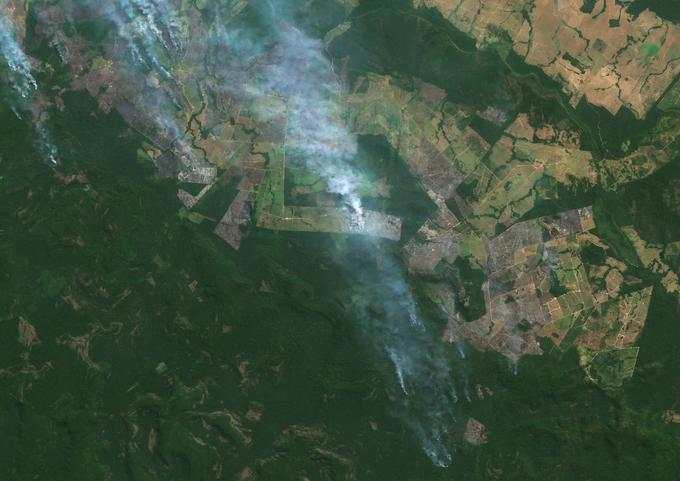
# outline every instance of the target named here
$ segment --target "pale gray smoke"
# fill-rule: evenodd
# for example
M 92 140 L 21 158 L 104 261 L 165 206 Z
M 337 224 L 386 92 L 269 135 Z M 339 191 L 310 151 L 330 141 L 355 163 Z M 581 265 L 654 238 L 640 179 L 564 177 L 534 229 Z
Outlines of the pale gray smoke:
M 102 2 L 95 6 L 101 9 L 102 13 L 114 23 L 118 35 L 129 50 L 135 62 L 156 69 L 169 79 L 170 75 L 158 60 L 158 46 L 162 46 L 170 53 L 177 52 L 181 47 L 173 12 L 169 5 L 164 1 L 134 0 L 116 0 L 112 2 Z
M 182 180 L 191 179 L 194 173 L 206 172 L 204 182 L 209 182 L 214 176 L 216 170 L 197 157 L 194 151 L 185 138 L 184 130 L 178 121 L 176 111 L 185 107 L 170 94 L 171 88 L 165 89 L 161 88 L 166 81 L 171 87 L 174 81 L 171 74 L 159 61 L 160 48 L 171 56 L 178 55 L 182 47 L 178 26 L 173 8 L 168 2 L 160 0 L 116 0 L 112 2 L 89 2 L 89 6 L 99 11 L 113 23 L 118 41 L 124 45 L 132 60 L 129 64 L 124 57 L 116 59 L 118 72 L 122 78 L 128 77 L 131 81 L 140 75 L 140 71 L 146 75 L 151 84 L 136 96 L 137 115 L 152 123 L 173 148 L 182 164 L 183 170 L 178 177 Z
M 322 42 L 307 35 L 289 20 L 291 10 L 281 1 L 275 5 L 268 3 L 258 10 L 261 21 L 266 25 L 267 36 L 261 38 L 260 33 L 237 27 L 230 28 L 216 27 L 213 41 L 225 60 L 222 66 L 220 87 L 233 96 L 247 100 L 263 99 L 272 96 L 283 100 L 286 105 L 285 120 L 286 152 L 300 161 L 324 180 L 329 192 L 341 195 L 350 215 L 360 223 L 363 219 L 363 208 L 357 190 L 362 178 L 361 174 L 353 164 L 357 151 L 356 137 L 349 132 L 342 118 L 342 111 L 337 102 L 340 94 L 340 85 L 324 52 Z M 267 110 L 267 102 L 253 102 L 255 113 L 261 121 L 267 121 L 279 113 Z
M 411 290 L 399 265 L 394 257 L 384 256 L 378 274 L 366 269 L 367 262 L 363 258 L 353 262 L 347 261 L 344 265 L 365 290 L 364 296 L 355 298 L 355 304 L 361 320 L 361 328 L 365 336 L 376 349 L 385 354 L 394 368 L 398 389 L 395 395 L 400 401 L 397 411 L 416 434 L 425 452 L 435 465 L 442 467 L 449 465 L 452 461 L 448 436 L 449 427 L 456 421 L 454 407 L 459 398 L 454 383 L 455 377 L 443 346 L 430 332 L 419 313 Z M 371 249 L 367 248 L 366 256 L 370 256 Z M 465 389 L 465 379 L 461 376 L 461 381 Z
M 33 92 L 37 90 L 37 83 L 32 73 L 32 68 L 28 58 L 16 40 L 16 35 L 14 27 L 10 20 L 4 14 L 5 5 L 4 2 L 0 4 L 0 51 L 6 64 L 10 71 L 11 85 L 22 98 L 28 99 Z
M 216 65 L 213 82 L 225 93 L 250 109 L 257 121 L 273 125 L 285 133 L 285 154 L 323 179 L 329 192 L 339 196 L 352 223 L 361 226 L 364 221 L 364 208 L 358 188 L 365 176 L 357 164 L 358 149 L 356 136 L 348 129 L 340 102 L 341 87 L 321 41 L 310 36 L 294 20 L 294 11 L 303 4 L 285 1 L 269 2 L 252 0 L 247 8 L 254 17 L 253 23 L 226 22 L 231 12 L 220 13 L 222 2 L 209 4 L 215 15 L 205 36 L 191 31 L 189 42 L 206 42 L 209 47 L 210 65 Z M 357 301 L 358 326 L 380 355 L 394 370 L 395 395 L 398 400 L 397 410 L 418 438 L 425 452 L 436 466 L 447 466 L 452 460 L 447 438 L 449 428 L 455 420 L 453 408 L 458 399 L 449 362 L 440 342 L 432 336 L 418 311 L 414 296 L 399 262 L 394 256 L 386 254 L 379 274 L 366 267 L 372 259 L 355 263 L 344 259 L 338 261 L 366 292 L 366 299 Z M 97 3 L 91 0 L 90 4 L 113 22 L 118 42 L 125 46 L 131 65 L 119 58 L 115 60 L 118 68 L 144 72 L 150 80 L 161 86 L 174 80 L 159 61 L 160 48 L 170 53 L 182 49 L 170 4 L 159 0 L 119 0 Z M 197 165 L 173 111 L 173 100 L 161 87 L 139 96 L 137 108 L 158 128 L 168 132 L 178 150 L 187 158 L 186 165 Z M 366 256 L 375 256 L 375 250 L 370 246 L 364 249 Z M 285 105 L 282 110 L 273 105 Z
M 231 95 L 255 106 L 255 113 L 260 121 L 279 120 L 280 112 L 268 108 L 267 98 L 274 97 L 285 102 L 286 152 L 301 160 L 305 167 L 324 180 L 328 191 L 342 196 L 348 215 L 361 223 L 364 211 L 358 188 L 363 176 L 356 163 L 358 153 L 357 138 L 347 128 L 339 102 L 341 94 L 340 84 L 325 53 L 323 43 L 309 36 L 291 20 L 294 7 L 287 2 L 267 2 L 257 12 L 263 28 L 255 32 L 242 27 L 216 28 L 215 42 L 224 61 L 220 79 L 222 88 Z M 418 312 L 415 300 L 396 259 L 389 255 L 384 257 L 379 277 L 375 279 L 363 262 L 353 264 L 345 259 L 340 261 L 346 272 L 370 293 L 371 298 L 363 306 L 357 302 L 361 330 L 378 351 L 392 363 L 399 388 L 399 412 L 420 440 L 425 452 L 436 466 L 446 466 L 452 461 L 447 438 L 450 425 L 454 422 L 453 406 L 458 398 L 453 383 L 453 377 L 442 346 L 429 332 Z
M 50 165 L 57 165 L 57 149 L 51 138 L 50 132 L 45 124 L 46 115 L 35 108 L 33 104 L 34 97 L 38 90 L 38 85 L 34 76 L 30 60 L 19 43 L 13 23 L 5 14 L 7 2 L 0 1 L 0 53 L 7 68 L 7 79 L 12 89 L 19 95 L 8 99 L 11 107 L 18 118 L 28 117 L 36 131 L 35 145 Z

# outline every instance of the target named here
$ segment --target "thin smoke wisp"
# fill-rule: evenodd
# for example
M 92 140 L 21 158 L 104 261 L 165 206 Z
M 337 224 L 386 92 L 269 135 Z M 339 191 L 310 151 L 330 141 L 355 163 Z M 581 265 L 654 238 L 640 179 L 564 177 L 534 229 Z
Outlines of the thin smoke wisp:
M 227 53 L 221 87 L 230 94 L 262 108 L 254 110 L 260 121 L 267 121 L 282 115 L 277 109 L 268 109 L 267 98 L 274 97 L 285 102 L 286 153 L 300 159 L 304 166 L 324 180 L 328 191 L 342 196 L 347 213 L 355 223 L 362 223 L 364 209 L 358 189 L 363 174 L 354 163 L 358 154 L 357 138 L 346 126 L 338 100 L 341 94 L 339 82 L 325 53 L 323 43 L 307 35 L 291 21 L 279 3 L 277 9 L 268 3 L 258 13 L 270 36 L 258 37 L 258 33 L 242 29 L 218 29 L 217 45 Z M 446 466 L 452 461 L 448 443 L 448 428 L 455 420 L 453 408 L 458 399 L 451 369 L 442 347 L 429 332 L 419 314 L 415 300 L 395 256 L 384 256 L 379 278 L 373 278 L 363 262 L 352 263 L 344 259 L 338 262 L 353 279 L 359 279 L 362 286 L 370 286 L 371 298 L 366 305 L 358 308 L 361 331 L 381 356 L 392 364 L 398 388 L 399 413 L 417 436 L 425 452 L 436 466 Z
M 187 171 L 206 168 L 204 159 L 197 159 L 185 136 L 177 113 L 183 106 L 171 73 L 158 60 L 184 48 L 207 52 L 206 57 L 196 56 L 194 60 L 207 63 L 214 69 L 208 82 L 223 94 L 234 99 L 260 124 L 272 126 L 282 133 L 284 154 L 289 166 L 297 163 L 324 181 L 327 190 L 341 200 L 344 211 L 355 231 L 361 231 L 365 221 L 365 210 L 359 188 L 368 176 L 362 171 L 357 136 L 347 127 L 340 82 L 326 53 L 324 43 L 310 35 L 295 19 L 302 2 L 253 0 L 246 6 L 249 21 L 227 22 L 232 12 L 221 12 L 224 2 L 214 2 L 208 7 L 212 20 L 204 32 L 190 32 L 186 38 L 180 38 L 172 4 L 162 0 L 117 0 L 110 2 L 80 0 L 112 22 L 115 37 L 114 46 L 107 53 L 115 66 L 117 76 L 139 90 L 133 105 L 125 106 L 134 112 L 133 118 L 164 133 L 161 138 L 176 151 Z M 366 297 L 355 302 L 358 330 L 383 363 L 390 365 L 390 385 L 394 393 L 396 410 L 418 439 L 424 451 L 436 466 L 447 466 L 452 460 L 448 437 L 449 427 L 456 421 L 455 406 L 458 400 L 456 382 L 462 382 L 466 390 L 464 375 L 456 372 L 442 345 L 432 334 L 420 313 L 406 274 L 396 256 L 384 252 L 380 271 L 367 267 L 376 256 L 376 248 L 368 243 L 357 256 L 364 258 L 356 262 L 346 256 L 337 260 L 347 276 L 362 286 Z M 17 86 L 20 91 L 35 89 L 29 63 L 18 54 L 13 54 L 10 66 L 24 81 Z M 0 32 L 0 40 L 9 34 Z
M 31 121 L 36 132 L 35 145 L 50 165 L 57 165 L 57 148 L 52 140 L 51 135 L 45 123 L 47 116 L 45 112 L 41 112 L 36 106 L 35 97 L 38 92 L 38 84 L 33 74 L 33 70 L 30 60 L 17 40 L 16 30 L 12 22 L 5 14 L 7 4 L 1 0 L 0 5 L 0 53 L 6 68 L 6 78 L 11 88 L 17 95 L 8 99 L 12 109 L 18 118 L 28 117 Z

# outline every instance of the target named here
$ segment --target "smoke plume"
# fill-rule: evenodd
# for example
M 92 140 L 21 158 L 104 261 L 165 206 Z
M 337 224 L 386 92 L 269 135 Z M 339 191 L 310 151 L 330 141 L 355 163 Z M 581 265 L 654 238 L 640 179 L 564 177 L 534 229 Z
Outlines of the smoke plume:
M 28 116 L 36 132 L 34 144 L 50 165 L 57 165 L 57 150 L 46 124 L 47 114 L 38 107 L 39 103 L 36 97 L 38 90 L 38 84 L 33 74 L 33 69 L 30 60 L 19 43 L 15 27 L 11 20 L 6 14 L 8 6 L 6 2 L 0 0 L 0 52 L 5 68 L 5 80 L 13 91 L 15 95 L 10 95 L 6 100 L 17 117 L 21 119 Z
M 268 109 L 267 98 L 273 97 L 285 102 L 286 153 L 291 153 L 309 169 L 325 181 L 328 191 L 342 196 L 347 213 L 355 223 L 362 224 L 364 208 L 357 188 L 363 176 L 355 161 L 358 154 L 357 140 L 344 123 L 339 99 L 341 91 L 339 82 L 325 53 L 323 43 L 309 36 L 292 20 L 294 8 L 286 2 L 263 2 L 257 12 L 260 29 L 250 31 L 244 27 L 218 28 L 215 41 L 226 60 L 220 86 L 230 94 L 262 108 L 254 110 L 260 120 L 266 121 L 281 115 L 280 111 Z M 411 290 L 396 258 L 388 254 L 383 256 L 379 276 L 367 269 L 365 259 L 355 263 L 345 258 L 338 260 L 348 277 L 359 281 L 368 298 L 356 300 L 359 329 L 379 353 L 392 364 L 398 388 L 395 396 L 399 405 L 398 411 L 419 439 L 425 452 L 436 466 L 446 466 L 452 461 L 447 439 L 449 426 L 455 421 L 453 407 L 458 399 L 450 367 L 442 346 L 429 332 L 419 313 Z M 376 251 L 367 247 L 366 253 Z
M 136 99 L 138 112 L 157 128 L 166 131 L 189 169 L 201 165 L 185 139 L 176 115 L 178 101 L 159 87 L 171 85 L 175 81 L 159 60 L 161 52 L 172 55 L 183 48 L 182 43 L 204 42 L 212 66 L 211 81 L 223 93 L 243 104 L 258 122 L 271 124 L 285 133 L 285 156 L 312 172 L 325 182 L 327 190 L 341 198 L 345 212 L 353 225 L 364 225 L 364 207 L 358 187 L 366 177 L 359 167 L 357 137 L 346 126 L 340 101 L 341 87 L 322 42 L 306 33 L 304 26 L 295 21 L 297 10 L 305 6 L 300 2 L 252 0 L 236 21 L 223 2 L 209 3 L 205 18 L 212 18 L 204 32 L 189 32 L 189 38 L 180 40 L 173 8 L 163 0 L 117 0 L 113 2 L 96 2 L 89 0 L 89 8 L 96 9 L 115 26 L 116 43 L 124 45 L 125 55 L 113 59 L 118 69 L 129 69 L 131 82 L 139 70 L 159 86 Z M 360 250 L 364 258 L 352 260 L 344 257 L 338 260 L 348 278 L 359 283 L 366 295 L 355 300 L 358 329 L 380 357 L 393 368 L 392 383 L 397 410 L 420 441 L 425 452 L 436 466 L 447 466 L 452 460 L 447 438 L 449 426 L 455 421 L 454 406 L 458 399 L 450 360 L 423 320 L 400 262 L 393 254 L 383 254 L 380 271 L 366 267 L 376 255 L 373 245 Z M 14 55 L 12 64 L 17 72 L 28 72 L 17 88 L 22 91 L 35 84 L 21 56 Z

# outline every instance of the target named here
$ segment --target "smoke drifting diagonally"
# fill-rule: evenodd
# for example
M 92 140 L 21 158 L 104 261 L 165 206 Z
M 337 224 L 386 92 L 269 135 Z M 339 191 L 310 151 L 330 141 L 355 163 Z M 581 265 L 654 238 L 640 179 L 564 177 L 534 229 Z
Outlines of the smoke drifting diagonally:
M 170 52 L 180 51 L 181 45 L 177 32 L 177 28 L 173 20 L 172 10 L 166 2 L 162 1 L 134 0 L 116 0 L 109 4 L 102 4 L 103 13 L 114 23 L 120 38 L 126 45 L 136 62 L 149 68 L 157 69 L 165 78 L 170 78 L 170 74 L 159 62 L 157 56 L 158 44 Z
M 134 98 L 136 103 L 140 107 L 137 113 L 157 129 L 177 153 L 184 169 L 179 179 L 191 178 L 191 173 L 201 170 L 210 171 L 214 176 L 214 168 L 206 166 L 204 161 L 198 158 L 184 136 L 184 131 L 177 118 L 177 111 L 184 107 L 181 102 L 169 92 L 172 88 L 165 89 L 159 88 L 165 82 L 172 86 L 174 82 L 172 75 L 158 60 L 162 49 L 172 57 L 178 54 L 183 47 L 175 19 L 175 12 L 168 2 L 161 0 L 116 0 L 110 3 L 98 2 L 87 0 L 89 5 L 111 21 L 114 26 L 117 38 L 131 57 L 131 62 L 124 57 L 116 59 L 118 74 L 123 78 L 135 79 L 142 73 L 147 76 L 148 80 L 155 88 L 148 88 Z
M 0 51 L 10 71 L 12 86 L 15 90 L 22 98 L 27 99 L 37 88 L 37 84 L 35 79 L 32 74 L 32 70 L 29 59 L 18 44 L 13 26 L 10 20 L 4 16 L 4 13 L 0 12 Z M 4 5 L 0 2 L 0 10 L 4 10 Z
M 326 56 L 321 42 L 308 36 L 292 24 L 290 11 L 279 2 L 275 7 L 269 2 L 257 12 L 270 37 L 263 38 L 256 33 L 241 29 L 218 29 L 217 45 L 228 54 L 222 79 L 222 89 L 255 105 L 267 105 L 266 98 L 274 95 L 286 103 L 286 150 L 325 181 L 328 191 L 342 196 L 347 212 L 355 224 L 362 222 L 364 209 L 357 189 L 363 176 L 354 162 L 358 153 L 356 136 L 349 131 L 342 118 L 342 110 L 337 101 L 340 93 L 340 85 Z M 452 461 L 447 444 L 447 431 L 454 419 L 452 406 L 457 400 L 453 378 L 441 345 L 431 335 L 419 315 L 414 298 L 396 258 L 387 256 L 383 261 L 379 279 L 373 279 L 363 263 L 352 265 L 344 259 L 341 264 L 354 279 L 362 279 L 361 286 L 374 286 L 369 304 L 359 310 L 361 330 L 380 352 L 393 364 L 399 388 L 400 412 L 420 440 L 424 450 L 435 465 L 446 466 Z M 265 108 L 254 111 L 262 121 L 280 115 Z
M 5 16 L 6 3 L 0 0 L 0 53 L 7 68 L 7 77 L 11 87 L 18 95 L 13 98 L 8 99 L 12 109 L 18 118 L 22 119 L 25 114 L 32 120 L 36 133 L 35 146 L 52 166 L 57 164 L 57 149 L 51 139 L 50 132 L 45 124 L 46 114 L 33 106 L 33 98 L 38 90 L 38 85 L 33 75 L 30 60 L 18 42 L 14 26 L 10 19 Z
M 357 152 L 356 138 L 348 130 L 342 121 L 341 110 L 336 101 L 340 91 L 339 84 L 323 52 L 323 42 L 311 38 L 286 20 L 287 14 L 283 9 L 269 5 L 258 11 L 263 23 L 267 25 L 268 37 L 262 38 L 256 33 L 242 29 L 227 30 L 218 27 L 214 42 L 228 57 L 223 65 L 220 87 L 230 94 L 248 100 L 264 99 L 272 95 L 286 103 L 286 152 L 288 157 L 294 157 L 312 171 L 317 173 L 325 182 L 329 192 L 339 194 L 343 197 L 349 212 L 361 219 L 362 206 L 357 190 L 362 174 L 352 164 Z M 264 107 L 255 110 L 260 120 L 266 121 L 279 114 L 270 112 Z M 266 106 L 268 102 L 253 102 L 253 104 Z
M 362 332 L 380 353 L 384 354 L 393 366 L 398 387 L 395 396 L 399 401 L 397 411 L 418 437 L 424 451 L 436 466 L 446 467 L 452 460 L 448 444 L 448 431 L 455 418 L 454 409 L 459 397 L 454 383 L 455 377 L 442 345 L 429 331 L 418 311 L 413 295 L 406 281 L 402 270 L 394 257 L 383 257 L 379 274 L 368 271 L 363 260 L 356 263 L 351 274 L 360 280 L 367 292 L 364 299 L 356 299 Z M 460 377 L 465 390 L 465 378 Z
M 248 105 L 260 122 L 274 121 L 285 129 L 285 152 L 287 158 L 294 158 L 325 181 L 328 191 L 340 195 L 352 224 L 361 227 L 364 217 L 364 210 L 358 187 L 364 177 L 356 162 L 358 152 L 356 136 L 350 132 L 343 120 L 342 109 L 339 103 L 340 85 L 320 41 L 310 37 L 293 22 L 296 3 L 282 0 L 275 2 L 252 0 L 248 8 L 255 11 L 259 28 L 222 23 L 219 11 L 221 2 L 214 2 L 209 6 L 217 12 L 205 36 L 192 32 L 189 42 L 208 42 L 217 69 L 213 77 L 224 92 Z M 448 428 L 454 420 L 453 407 L 457 399 L 452 372 L 441 345 L 433 338 L 419 314 L 412 292 L 396 258 L 388 256 L 383 259 L 379 277 L 362 262 L 355 263 L 340 261 L 349 276 L 360 281 L 371 297 L 358 311 L 360 330 L 385 360 L 394 367 L 394 384 L 400 412 L 421 443 L 425 452 L 436 465 L 445 466 L 452 460 L 446 439 Z M 173 82 L 171 75 L 159 62 L 160 49 L 177 50 L 181 47 L 173 23 L 174 13 L 169 3 L 159 0 L 116 0 L 112 2 L 81 0 L 110 20 L 115 27 L 116 43 L 124 46 L 124 52 L 114 49 L 110 54 L 121 78 L 129 78 L 131 84 L 144 86 L 139 76 L 161 87 Z M 138 116 L 167 134 L 189 168 L 200 165 L 186 141 L 176 115 L 177 108 L 171 96 L 161 88 L 147 89 L 137 97 Z M 271 107 L 274 103 L 286 105 L 284 111 Z M 23 65 L 16 56 L 13 65 Z M 32 77 L 24 76 L 28 85 Z

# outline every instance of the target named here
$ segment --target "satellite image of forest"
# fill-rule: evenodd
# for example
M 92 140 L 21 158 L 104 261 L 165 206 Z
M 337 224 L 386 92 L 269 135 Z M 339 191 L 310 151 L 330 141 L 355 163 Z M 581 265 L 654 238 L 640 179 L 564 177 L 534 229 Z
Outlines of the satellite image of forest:
M 680 0 L 0 0 L 0 481 L 569 481 L 680 481 Z

